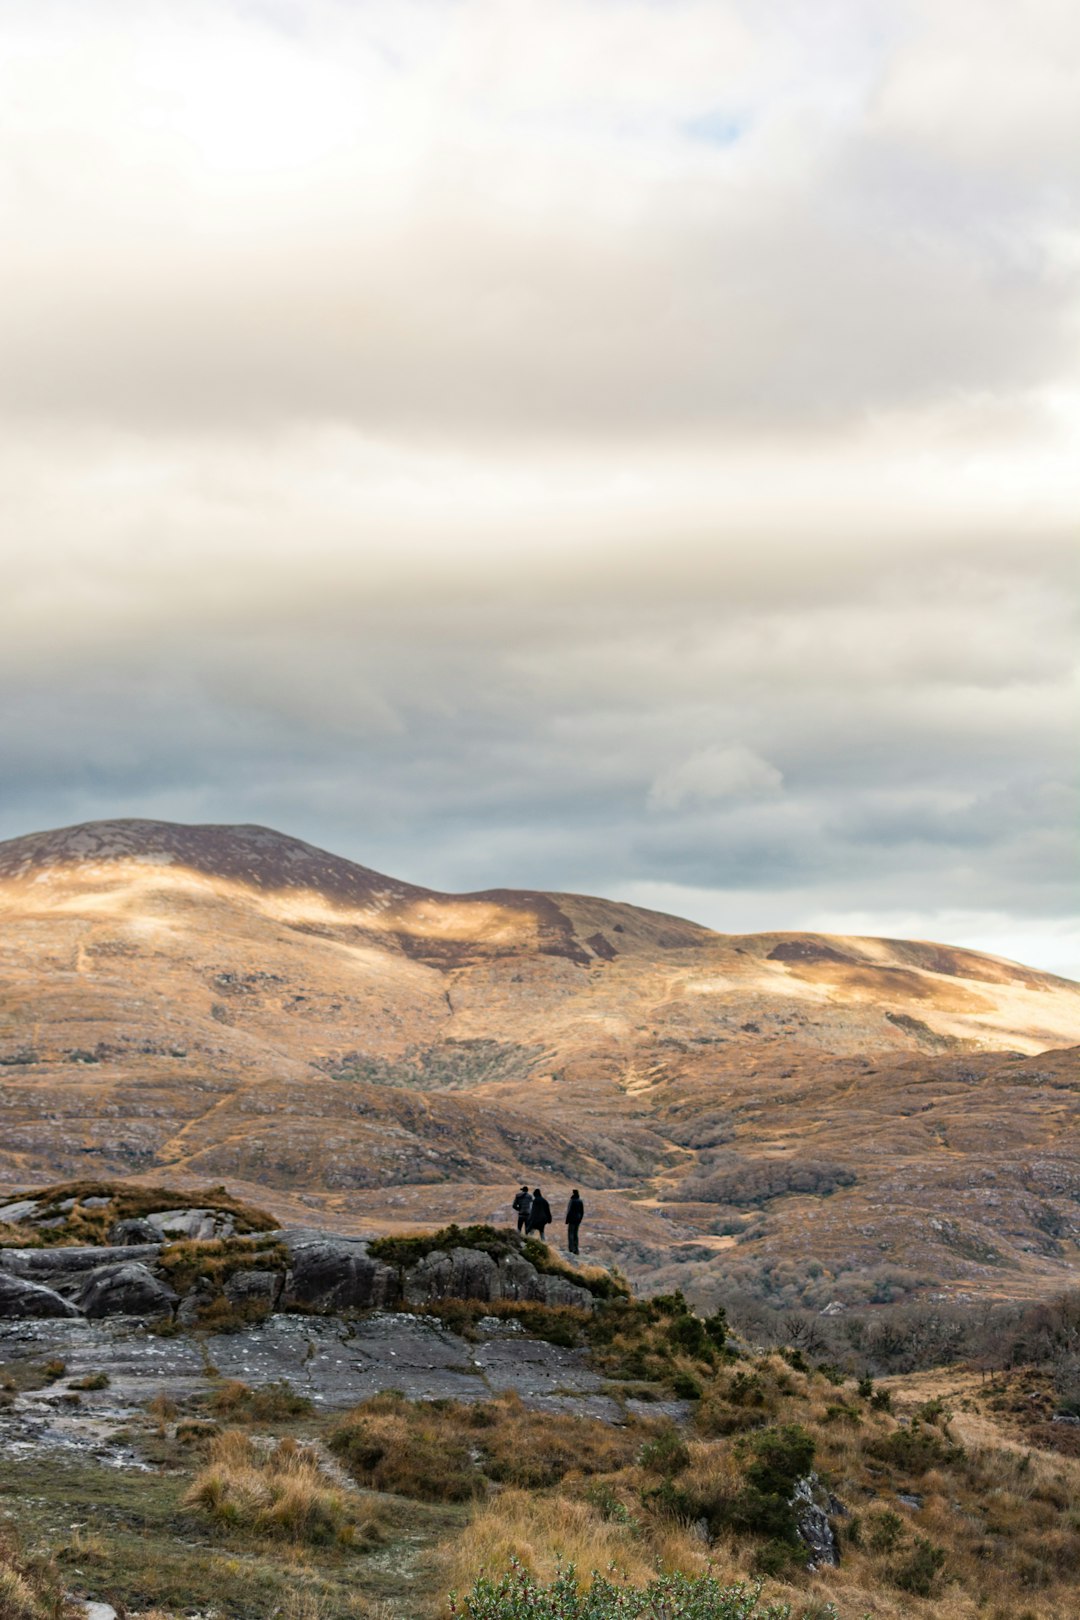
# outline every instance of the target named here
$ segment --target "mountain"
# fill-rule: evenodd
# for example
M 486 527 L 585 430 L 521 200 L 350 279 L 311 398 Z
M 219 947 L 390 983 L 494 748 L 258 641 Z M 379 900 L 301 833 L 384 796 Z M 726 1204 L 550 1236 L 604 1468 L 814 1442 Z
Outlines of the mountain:
M 1078 1063 L 1069 1048 L 1080 1042 L 1080 985 L 979 953 L 923 942 L 788 933 L 738 936 L 604 899 L 507 889 L 455 896 L 397 881 L 267 829 L 109 820 L 0 843 L 0 1176 L 10 1189 L 78 1173 L 227 1181 L 294 1215 L 312 1206 L 343 1226 L 503 1216 L 509 1189 L 525 1178 L 562 1197 L 572 1182 L 588 1192 L 590 1242 L 640 1275 L 686 1277 L 699 1291 L 734 1282 L 783 1304 L 943 1287 L 1024 1293 L 1053 1285 L 1073 1267 L 1080 1187 L 1070 1151 Z

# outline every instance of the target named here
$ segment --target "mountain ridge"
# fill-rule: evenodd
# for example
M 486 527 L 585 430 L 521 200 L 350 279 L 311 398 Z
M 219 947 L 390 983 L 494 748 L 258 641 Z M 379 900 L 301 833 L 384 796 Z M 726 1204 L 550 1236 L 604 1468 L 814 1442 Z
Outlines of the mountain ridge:
M 783 933 L 732 936 L 603 898 L 495 889 L 457 896 L 402 883 L 269 830 L 121 821 L 64 828 L 0 844 L 0 1180 L 13 1187 L 86 1175 L 228 1180 L 345 1226 L 362 1211 L 367 1228 L 498 1214 L 498 1188 L 528 1180 L 589 1189 L 592 1243 L 642 1279 L 694 1256 L 699 1282 L 753 1272 L 764 1289 L 783 1258 L 802 1254 L 843 1292 L 842 1279 L 881 1269 L 883 1252 L 923 1256 L 902 1287 L 1028 1288 L 1080 1261 L 1072 1148 L 1080 986 L 992 956 L 931 942 Z M 962 1212 L 944 1240 L 930 1224 L 945 1206 Z

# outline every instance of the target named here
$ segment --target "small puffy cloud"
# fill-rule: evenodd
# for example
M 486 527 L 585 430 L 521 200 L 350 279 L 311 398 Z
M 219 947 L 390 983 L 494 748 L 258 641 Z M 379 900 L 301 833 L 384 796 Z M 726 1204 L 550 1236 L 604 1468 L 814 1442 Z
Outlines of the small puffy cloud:
M 782 772 L 740 741 L 726 746 L 714 745 L 700 750 L 659 774 L 653 782 L 648 797 L 649 807 L 661 810 L 676 810 L 685 805 L 746 798 L 776 792 L 783 782 Z

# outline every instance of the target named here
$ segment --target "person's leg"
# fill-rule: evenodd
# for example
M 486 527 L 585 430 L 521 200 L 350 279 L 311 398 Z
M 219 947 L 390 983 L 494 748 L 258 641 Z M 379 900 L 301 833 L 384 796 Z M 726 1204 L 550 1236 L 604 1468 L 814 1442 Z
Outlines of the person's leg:
M 578 1239 L 579 1229 L 579 1224 L 572 1223 L 568 1225 L 568 1246 L 569 1252 L 575 1254 L 579 1253 L 579 1243 Z

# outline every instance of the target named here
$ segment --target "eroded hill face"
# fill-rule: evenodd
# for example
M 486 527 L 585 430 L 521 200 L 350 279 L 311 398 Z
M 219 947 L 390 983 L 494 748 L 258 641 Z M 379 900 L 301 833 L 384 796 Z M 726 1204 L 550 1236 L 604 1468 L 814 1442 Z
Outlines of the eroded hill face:
M 832 1282 L 874 1265 L 963 1286 L 1005 1287 L 1071 1267 L 1074 1199 L 1067 1170 L 1076 1066 L 1069 1055 L 1033 1064 L 1032 1054 L 1080 1043 L 1080 987 L 973 952 L 917 942 L 778 934 L 738 937 L 607 900 L 506 890 L 453 897 L 399 882 L 262 828 L 101 822 L 0 844 L 0 1176 L 11 1186 L 76 1174 L 178 1175 L 257 1188 L 292 1208 L 316 1205 L 342 1224 L 501 1216 L 505 1187 L 540 1181 L 560 1199 L 572 1183 L 589 1189 L 592 1240 L 644 1272 L 689 1262 L 701 1279 L 744 1266 L 782 1292 L 765 1269 L 798 1250 Z M 973 1176 L 990 1198 L 975 1208 L 966 1192 Z

